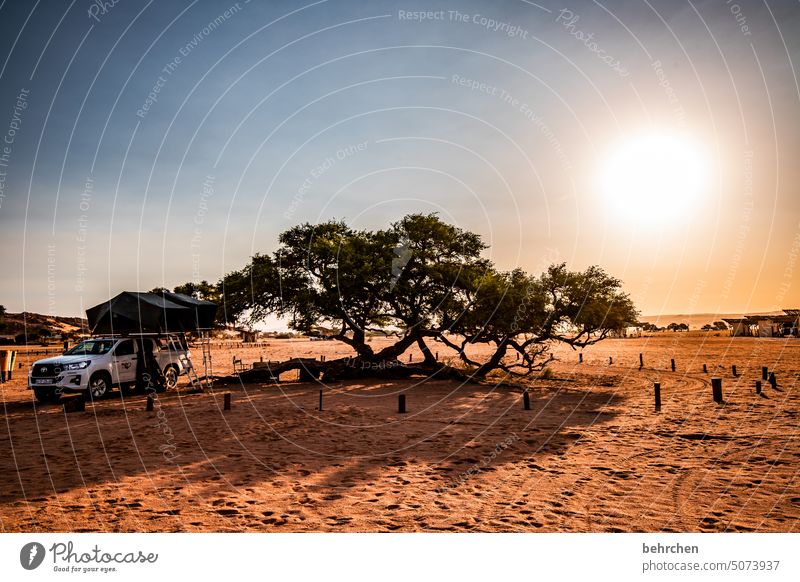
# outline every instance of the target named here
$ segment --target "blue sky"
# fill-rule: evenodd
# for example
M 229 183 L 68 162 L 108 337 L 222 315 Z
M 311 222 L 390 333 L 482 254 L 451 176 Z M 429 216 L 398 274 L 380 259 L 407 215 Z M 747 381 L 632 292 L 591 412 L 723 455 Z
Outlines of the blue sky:
M 11 139 L 0 179 L 0 248 L 4 248 L 0 300 L 8 309 L 74 315 L 122 290 L 141 290 L 219 276 L 244 265 L 250 254 L 274 250 L 278 233 L 296 223 L 341 218 L 358 227 L 382 227 L 412 211 L 436 211 L 449 221 L 483 234 L 499 267 L 540 271 L 549 261 L 567 261 L 574 269 L 597 263 L 622 279 L 644 313 L 763 310 L 800 305 L 795 267 L 800 234 L 797 157 L 800 125 L 797 65 L 800 60 L 800 9 L 796 2 L 651 1 L 569 2 L 212 2 L 106 2 L 6 2 L 0 3 L 0 134 Z M 618 216 L 598 192 L 596 176 L 610 150 L 643 131 L 680 131 L 703 145 L 713 179 L 701 196 L 670 220 Z M 432 11 L 423 21 L 411 14 Z

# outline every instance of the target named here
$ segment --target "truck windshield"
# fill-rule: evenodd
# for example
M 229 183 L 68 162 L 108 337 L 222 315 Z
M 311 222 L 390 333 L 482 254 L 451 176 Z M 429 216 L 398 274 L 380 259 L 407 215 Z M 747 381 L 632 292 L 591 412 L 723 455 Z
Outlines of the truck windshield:
M 65 355 L 100 355 L 108 353 L 116 342 L 113 340 L 87 340 L 75 346 L 66 352 Z

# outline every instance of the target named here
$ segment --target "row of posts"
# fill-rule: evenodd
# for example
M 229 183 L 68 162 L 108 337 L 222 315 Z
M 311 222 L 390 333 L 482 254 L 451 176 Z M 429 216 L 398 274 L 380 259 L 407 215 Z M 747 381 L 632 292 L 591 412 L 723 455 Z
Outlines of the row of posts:
M 761 380 L 755 381 L 755 392 L 760 395 L 762 392 L 762 381 L 767 381 L 773 389 L 777 387 L 777 380 L 774 371 L 770 372 L 766 366 L 761 366 Z M 720 404 L 724 402 L 722 388 L 722 378 L 716 377 L 711 378 L 712 394 L 713 401 Z M 654 403 L 656 412 L 661 410 L 661 387 L 660 382 L 654 382 Z M 530 407 L 527 391 L 524 392 L 524 409 L 529 411 Z M 644 367 L 643 353 L 639 353 L 639 370 Z M 732 375 L 735 377 L 739 376 L 736 364 L 731 366 Z M 676 372 L 676 363 L 674 357 L 670 361 L 671 371 Z M 708 373 L 708 369 L 707 364 L 703 363 L 703 373 Z M 579 363 L 583 363 L 583 354 L 579 352 Z M 613 357 L 609 357 L 609 365 L 613 365 Z
M 64 412 L 81 412 L 85 410 L 85 398 L 81 395 L 69 398 L 63 402 Z M 722 379 L 714 376 L 711 380 L 713 402 L 723 404 Z M 656 413 L 661 411 L 661 382 L 654 382 L 654 401 Z M 766 368 L 762 368 L 762 377 L 767 379 L 773 389 L 778 385 L 773 371 L 767 375 Z M 406 395 L 400 394 L 398 398 L 398 413 L 406 414 Z M 523 410 L 531 410 L 530 397 L 528 390 L 523 390 Z M 223 410 L 231 410 L 231 393 L 223 393 Z M 154 411 L 154 396 L 148 395 L 146 402 L 146 411 L 150 412 Z M 755 394 L 762 394 L 762 381 L 758 379 L 755 383 Z M 319 389 L 319 401 L 318 410 L 323 411 L 323 391 Z
M 711 377 L 712 397 L 714 402 L 720 404 L 724 403 L 722 385 L 722 378 L 718 377 Z M 656 411 L 661 411 L 661 386 L 659 382 L 654 382 L 654 401 Z M 773 371 L 768 374 L 764 371 L 762 378 L 766 378 L 773 389 L 777 387 L 777 380 Z M 755 394 L 762 395 L 762 380 L 755 380 Z
M 85 411 L 85 400 L 84 395 L 68 398 L 63 404 L 65 412 Z M 712 376 L 711 381 L 713 402 L 723 404 L 722 378 Z M 656 412 L 661 411 L 661 382 L 654 382 L 654 403 Z M 768 367 L 762 367 L 762 380 L 767 380 L 773 389 L 777 387 L 777 380 L 774 372 L 768 372 Z M 400 394 L 398 398 L 398 413 L 406 414 L 406 395 Z M 529 391 L 526 388 L 523 392 L 523 410 L 531 410 Z M 231 410 L 231 393 L 223 393 L 223 410 Z M 154 411 L 154 396 L 148 395 L 146 402 L 146 411 Z M 762 394 L 762 381 L 758 379 L 755 383 L 755 394 Z M 319 389 L 319 401 L 318 410 L 323 411 L 323 391 Z M 738 376 L 735 364 L 733 368 L 733 375 Z M 675 370 L 675 362 L 673 358 L 672 363 L 672 369 Z M 640 354 L 640 365 L 642 362 L 642 354 Z M 583 354 L 579 354 L 581 363 Z M 705 363 L 703 372 L 707 371 Z M 609 363 L 613 363 L 611 357 Z
M 762 376 L 762 380 L 769 380 L 771 384 L 770 376 L 774 376 L 774 372 L 768 372 L 768 367 L 764 366 L 761 368 Z M 644 365 L 643 353 L 639 353 L 639 369 L 643 369 Z M 736 364 L 731 366 L 732 375 L 735 377 L 739 376 Z M 676 372 L 676 362 L 673 357 L 670 361 L 671 371 Z M 579 363 L 584 363 L 583 354 L 579 352 Z M 708 373 L 708 369 L 707 364 L 703 363 L 703 373 Z M 609 365 L 613 365 L 613 357 L 609 356 Z

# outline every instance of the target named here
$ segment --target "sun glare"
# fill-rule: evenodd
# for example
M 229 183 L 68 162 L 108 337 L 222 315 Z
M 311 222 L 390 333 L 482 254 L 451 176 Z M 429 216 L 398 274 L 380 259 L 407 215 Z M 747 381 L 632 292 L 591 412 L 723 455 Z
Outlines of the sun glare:
M 629 219 L 650 223 L 661 223 L 683 217 L 706 196 L 709 184 L 710 161 L 704 149 L 692 139 L 679 133 L 661 131 L 642 134 L 625 140 L 612 150 L 600 169 L 599 183 L 605 201 L 614 213 Z

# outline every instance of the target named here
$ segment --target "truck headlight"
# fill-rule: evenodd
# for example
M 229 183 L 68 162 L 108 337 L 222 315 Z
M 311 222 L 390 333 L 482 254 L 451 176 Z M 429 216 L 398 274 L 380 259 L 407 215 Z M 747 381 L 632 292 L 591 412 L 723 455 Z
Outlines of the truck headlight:
M 63 366 L 63 371 L 71 371 L 80 370 L 84 369 L 88 367 L 90 363 L 89 361 L 84 361 L 80 362 L 70 363 Z

